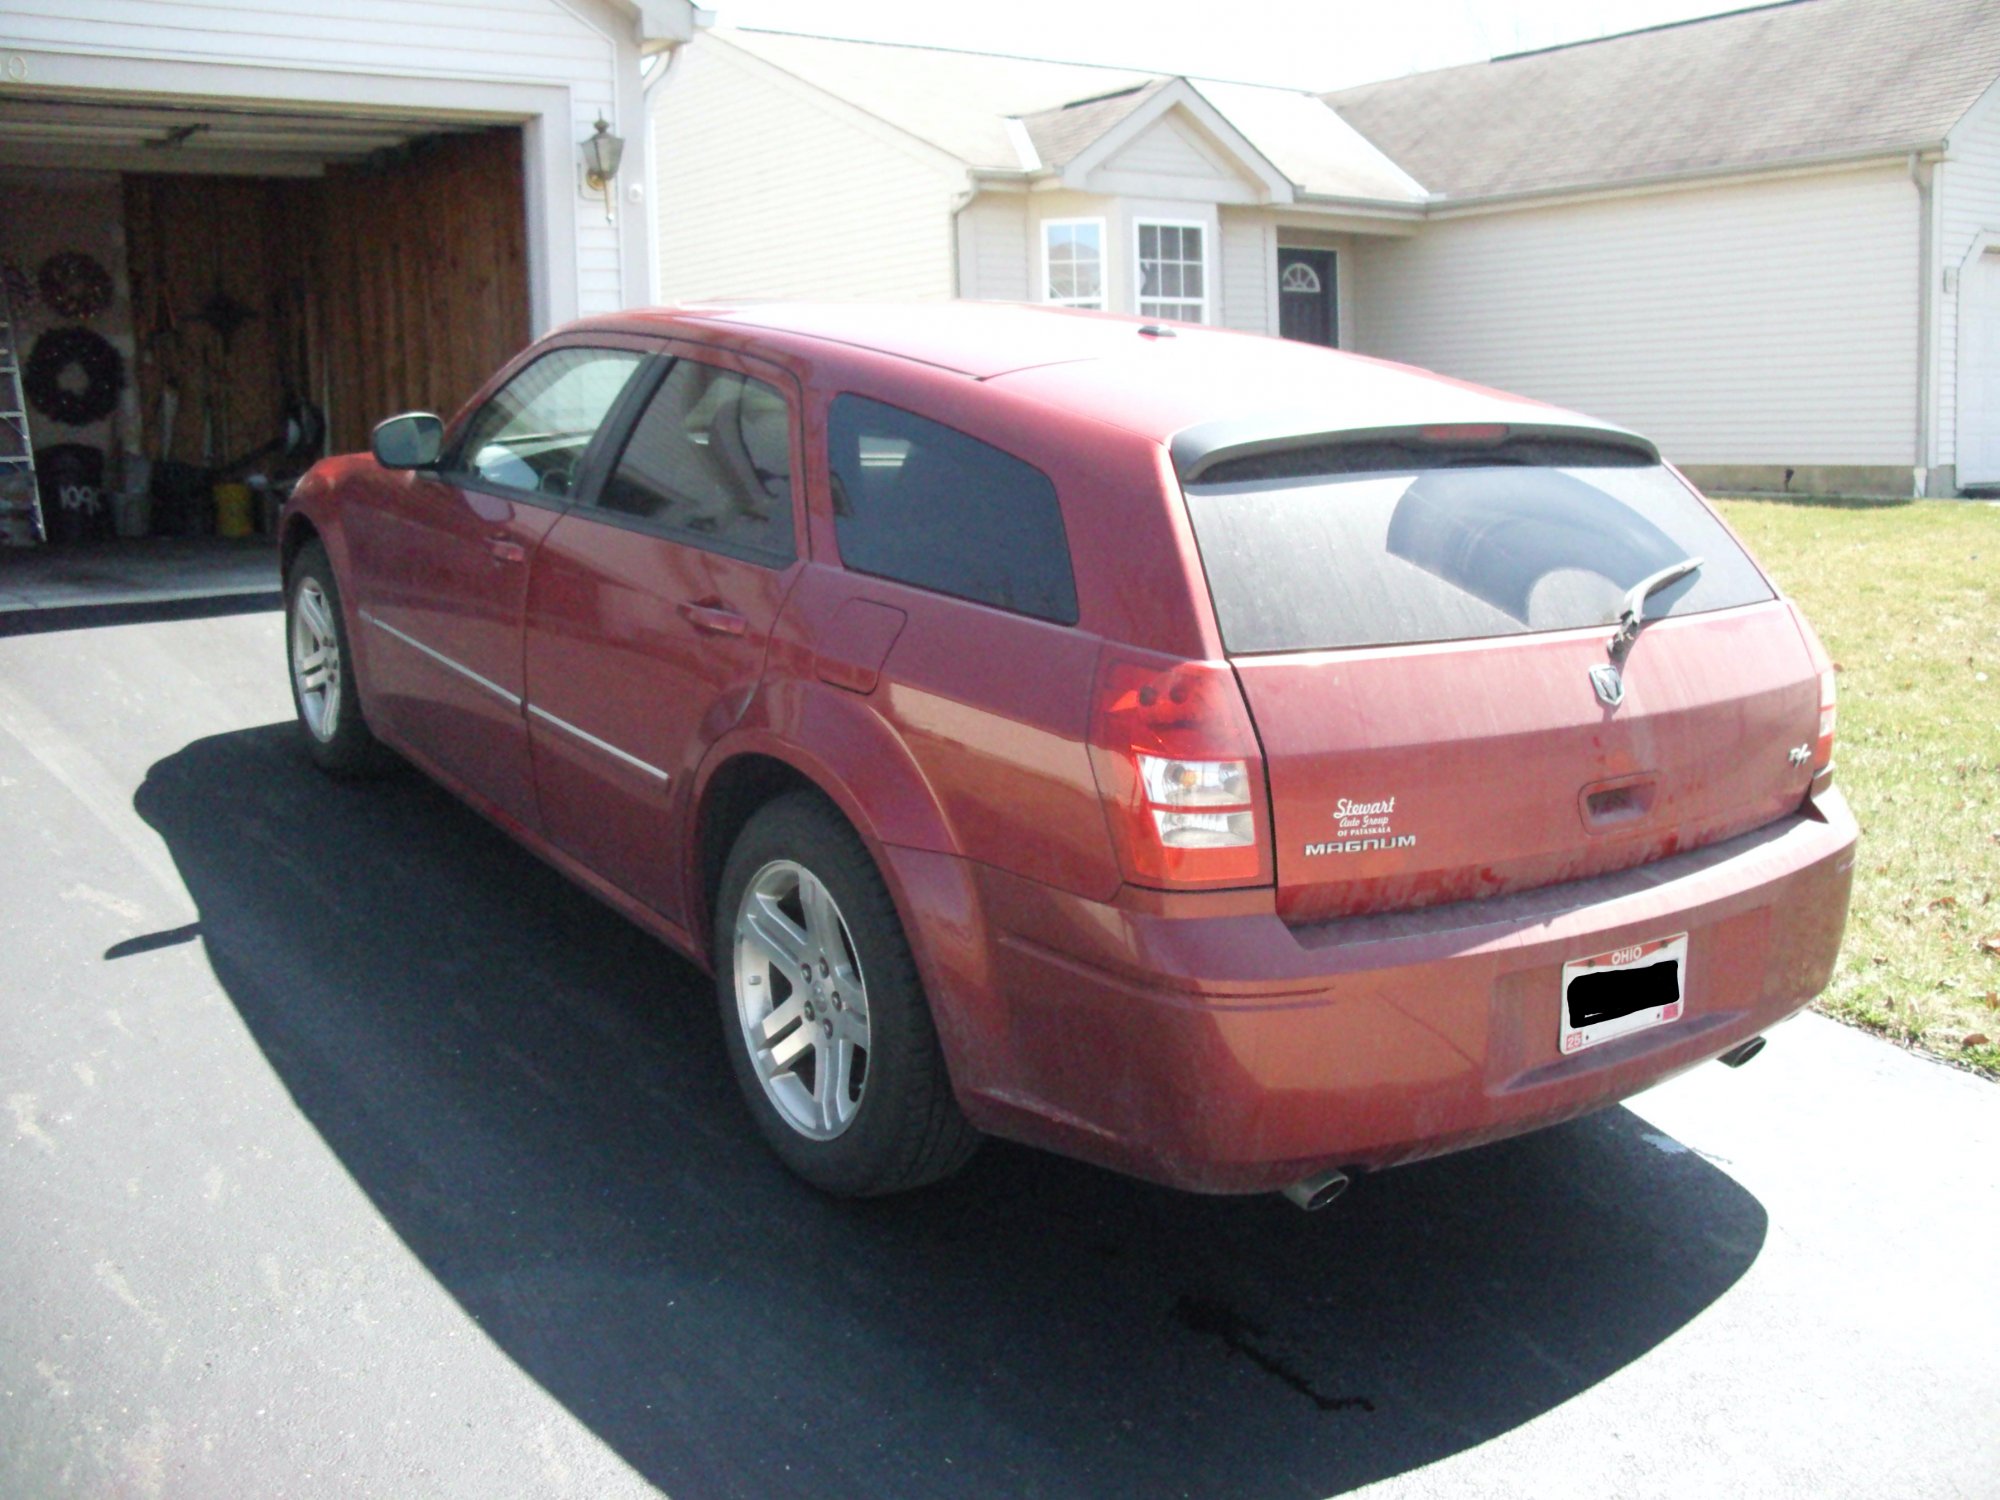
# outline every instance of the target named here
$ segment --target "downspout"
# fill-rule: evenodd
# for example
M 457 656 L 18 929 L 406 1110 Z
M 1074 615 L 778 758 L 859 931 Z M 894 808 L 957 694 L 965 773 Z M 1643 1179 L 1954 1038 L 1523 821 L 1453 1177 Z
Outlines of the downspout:
M 1931 446 L 1935 426 L 1933 408 L 1935 397 L 1932 326 L 1938 271 L 1935 263 L 1937 252 L 1933 221 L 1934 201 L 1934 162 L 1914 150 L 1909 157 L 1910 177 L 1919 194 L 1919 306 L 1916 433 L 1913 493 L 1918 499 L 1928 495 L 1935 456 Z
M 960 229 L 960 216 L 980 194 L 979 183 L 969 175 L 968 186 L 953 198 L 949 217 L 952 276 L 952 300 L 961 300 L 964 295 L 962 255 L 964 242 Z

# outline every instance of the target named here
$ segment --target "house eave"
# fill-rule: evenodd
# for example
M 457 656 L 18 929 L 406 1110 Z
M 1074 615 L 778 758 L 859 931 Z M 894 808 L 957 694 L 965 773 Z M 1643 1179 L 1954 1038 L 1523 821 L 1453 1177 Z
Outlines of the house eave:
M 612 0 L 617 7 L 633 17 L 636 24 L 636 39 L 642 56 L 671 50 L 693 39 L 698 30 L 714 24 L 716 12 L 703 9 L 687 0 Z
M 1413 223 L 1421 222 L 1426 216 L 1426 204 L 1419 202 L 1314 194 L 1298 192 L 1291 203 L 1283 205 L 1290 213 L 1303 212 L 1345 217 L 1361 217 Z
M 1415 223 L 1425 218 L 1425 205 L 1402 200 L 1316 194 L 1294 189 L 1291 197 L 1258 205 L 1297 214 L 1379 219 Z M 1070 185 L 1061 171 L 1045 168 L 1035 171 L 990 167 L 972 167 L 967 172 L 974 189 L 1010 192 L 1043 192 L 1064 190 Z
M 1784 177 L 1873 164 L 1906 164 L 1913 155 L 1924 160 L 1940 160 L 1946 151 L 1944 140 L 1926 141 L 1750 164 L 1701 167 L 1604 182 L 1567 184 L 1464 197 L 1436 194 L 1424 205 L 1424 218 L 1440 219 L 1662 190 L 1701 183 L 1717 184 Z

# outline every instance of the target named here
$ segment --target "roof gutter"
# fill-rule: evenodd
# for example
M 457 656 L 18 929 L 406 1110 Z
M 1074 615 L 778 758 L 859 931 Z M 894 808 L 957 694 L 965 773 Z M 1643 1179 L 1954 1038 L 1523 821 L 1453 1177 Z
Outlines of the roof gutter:
M 1286 208 L 1362 217 L 1372 217 L 1420 223 L 1427 215 L 1427 204 L 1419 202 L 1310 194 L 1301 192 Z
M 1749 165 L 1709 166 L 1606 182 L 1563 185 L 1464 197 L 1436 194 L 1425 207 L 1425 218 L 1447 218 L 1529 205 L 1634 193 L 1708 180 L 1755 179 L 1807 173 L 1830 168 L 1874 162 L 1899 164 L 1914 157 L 1937 161 L 1946 149 L 1942 139 L 1895 146 L 1884 146 Z
M 1290 203 L 1263 205 L 1291 211 L 1380 218 L 1419 223 L 1426 215 L 1426 205 L 1405 200 L 1390 200 L 1310 194 L 1298 190 Z M 1045 166 L 1036 170 L 975 166 L 967 170 L 975 191 L 981 188 L 1029 190 L 1045 184 L 1053 187 L 1062 185 L 1060 173 Z

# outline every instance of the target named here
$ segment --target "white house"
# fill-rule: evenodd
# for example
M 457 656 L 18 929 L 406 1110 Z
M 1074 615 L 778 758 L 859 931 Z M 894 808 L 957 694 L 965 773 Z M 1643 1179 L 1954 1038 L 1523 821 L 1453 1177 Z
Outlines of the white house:
M 1710 487 L 1892 495 L 1939 494 L 2000 482 L 2000 7 L 1989 0 L 1796 0 L 1323 95 L 1106 68 L 750 31 L 704 30 L 678 51 L 650 91 L 659 298 L 721 296 L 979 297 L 1064 302 L 1320 339 L 1579 407 L 1641 429 Z
M 661 300 L 717 295 L 944 297 L 1048 301 L 1273 331 L 1288 319 L 1324 342 L 1342 341 L 1355 313 L 1334 259 L 1363 241 L 1404 239 L 1419 228 L 1426 192 L 1311 93 L 961 52 L 712 29 L 678 52 L 652 93 Z
M 52 325 L 81 321 L 121 355 L 126 399 L 114 415 L 71 428 L 31 409 L 37 448 L 69 442 L 199 463 L 269 439 L 286 390 L 325 409 L 338 446 L 359 446 L 375 418 L 407 405 L 451 406 L 534 333 L 578 315 L 646 301 L 653 224 L 642 200 L 647 151 L 642 62 L 692 36 L 698 14 L 687 0 L 405 0 L 392 5 L 331 0 L 121 0 L 117 5 L 11 0 L 0 11 L 0 255 L 24 349 Z M 106 305 L 45 295 L 41 273 L 55 256 L 74 270 L 85 256 L 109 278 Z M 600 119 L 628 145 L 610 196 L 586 180 L 581 147 Z

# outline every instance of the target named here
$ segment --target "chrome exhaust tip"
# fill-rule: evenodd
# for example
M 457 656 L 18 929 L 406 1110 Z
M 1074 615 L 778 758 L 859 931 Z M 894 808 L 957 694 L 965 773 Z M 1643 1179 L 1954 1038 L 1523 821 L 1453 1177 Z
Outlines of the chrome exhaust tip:
M 1351 1183 L 1348 1174 L 1338 1170 L 1332 1170 L 1302 1179 L 1283 1188 L 1283 1195 L 1302 1210 L 1311 1211 L 1323 1208 L 1342 1195 Z
M 1766 1046 L 1766 1038 L 1760 1035 L 1752 1038 L 1721 1054 L 1717 1060 L 1728 1067 L 1739 1068 L 1759 1054 Z

